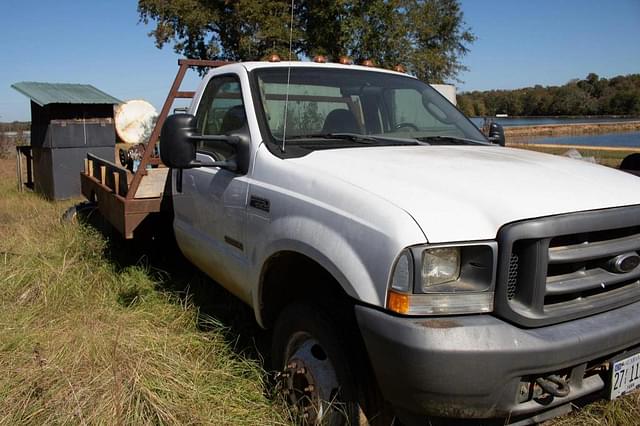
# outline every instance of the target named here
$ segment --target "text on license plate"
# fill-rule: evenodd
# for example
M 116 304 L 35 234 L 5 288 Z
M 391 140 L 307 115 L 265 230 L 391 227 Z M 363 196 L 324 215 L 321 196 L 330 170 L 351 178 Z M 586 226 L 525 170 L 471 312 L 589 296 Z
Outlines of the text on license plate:
M 611 369 L 611 386 L 610 399 L 614 399 L 628 393 L 640 388 L 640 353 L 638 353 L 614 362 Z

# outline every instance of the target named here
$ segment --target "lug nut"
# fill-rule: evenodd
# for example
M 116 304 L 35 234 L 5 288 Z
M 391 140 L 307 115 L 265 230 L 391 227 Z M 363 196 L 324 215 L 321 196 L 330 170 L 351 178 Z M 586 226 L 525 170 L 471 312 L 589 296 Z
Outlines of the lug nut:
M 307 392 L 313 392 L 315 388 L 313 384 L 309 384 L 308 386 L 304 388 L 304 391 Z
M 297 374 L 305 375 L 304 374 L 306 373 L 306 369 L 303 367 L 297 370 Z

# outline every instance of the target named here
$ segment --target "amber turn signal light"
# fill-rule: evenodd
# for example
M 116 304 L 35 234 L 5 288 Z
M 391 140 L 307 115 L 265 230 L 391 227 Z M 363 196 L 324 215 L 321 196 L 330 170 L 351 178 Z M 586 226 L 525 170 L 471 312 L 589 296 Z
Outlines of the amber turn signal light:
M 400 293 L 390 290 L 387 297 L 387 308 L 392 311 L 397 312 L 395 313 L 405 314 L 409 312 L 409 295 Z

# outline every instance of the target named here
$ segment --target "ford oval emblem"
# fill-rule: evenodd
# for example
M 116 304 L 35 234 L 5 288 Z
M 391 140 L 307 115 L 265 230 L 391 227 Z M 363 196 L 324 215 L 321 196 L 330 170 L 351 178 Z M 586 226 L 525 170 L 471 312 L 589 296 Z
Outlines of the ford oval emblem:
M 627 273 L 633 271 L 640 263 L 640 255 L 635 252 L 631 252 L 627 253 L 621 254 L 609 260 L 608 264 L 608 268 L 611 272 L 620 273 Z

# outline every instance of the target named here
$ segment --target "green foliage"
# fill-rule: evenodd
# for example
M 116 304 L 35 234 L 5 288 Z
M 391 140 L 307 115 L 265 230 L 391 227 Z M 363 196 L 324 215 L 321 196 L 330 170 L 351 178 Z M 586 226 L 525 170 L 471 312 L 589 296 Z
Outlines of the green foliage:
M 458 101 L 464 112 L 474 116 L 494 115 L 498 113 L 504 113 L 514 116 L 552 116 L 575 115 L 640 115 L 640 74 L 635 74 L 624 76 L 619 76 L 609 79 L 598 77 L 596 73 L 591 73 L 583 80 L 573 80 L 562 86 L 543 87 L 539 85 L 520 89 L 508 90 L 475 91 L 464 93 L 458 96 Z
M 300 0 L 295 2 L 293 14 L 293 31 L 291 35 L 292 55 L 294 59 L 323 53 L 335 60 L 342 55 L 347 55 L 358 61 L 371 58 L 378 66 L 392 67 L 400 62 L 420 78 L 435 83 L 456 77 L 459 72 L 466 69 L 459 61 L 468 51 L 468 47 L 476 38 L 466 26 L 458 0 L 373 0 L 369 1 L 341 0 Z M 139 0 L 138 9 L 141 21 L 145 23 L 154 22 L 156 27 L 150 33 L 159 49 L 168 44 L 173 44 L 174 50 L 187 57 L 206 59 L 247 60 L 259 60 L 274 52 L 285 58 L 289 57 L 289 28 L 291 21 L 290 0 L 247 0 L 225 1 L 201 0 Z

